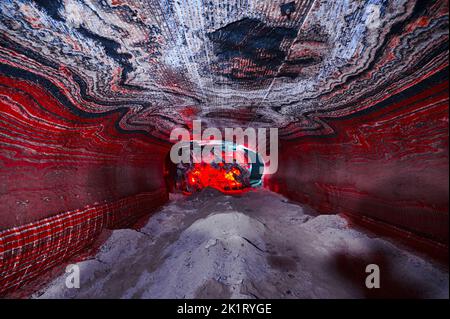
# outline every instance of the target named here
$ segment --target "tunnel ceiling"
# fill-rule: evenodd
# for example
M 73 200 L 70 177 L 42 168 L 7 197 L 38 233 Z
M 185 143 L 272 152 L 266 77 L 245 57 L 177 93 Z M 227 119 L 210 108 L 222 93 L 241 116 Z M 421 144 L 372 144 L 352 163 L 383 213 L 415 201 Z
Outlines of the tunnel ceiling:
M 374 107 L 385 99 L 397 94 L 446 67 L 448 50 L 448 9 L 446 1 L 321 1 L 317 0 L 291 1 L 236 0 L 218 1 L 155 0 L 143 1 L 74 1 L 70 0 L 10 1 L 3 0 L 0 4 L 0 70 L 10 77 L 37 83 L 79 115 L 87 117 L 118 112 L 116 127 L 120 130 L 141 131 L 164 140 L 173 127 L 187 125 L 192 119 L 201 118 L 207 126 L 228 127 L 238 126 L 279 127 L 281 138 L 290 139 L 306 135 L 333 134 L 329 119 L 349 116 Z

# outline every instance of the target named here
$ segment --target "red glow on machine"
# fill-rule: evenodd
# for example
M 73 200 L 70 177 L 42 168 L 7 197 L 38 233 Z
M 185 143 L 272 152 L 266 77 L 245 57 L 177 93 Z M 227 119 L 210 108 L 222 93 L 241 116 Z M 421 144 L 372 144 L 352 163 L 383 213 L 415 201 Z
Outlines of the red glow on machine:
M 185 193 L 189 193 L 200 190 L 207 187 L 211 187 L 219 190 L 223 192 L 232 192 L 241 191 L 249 186 L 243 184 L 242 179 L 243 172 L 236 166 L 228 168 L 222 163 L 220 163 L 215 166 L 205 163 L 193 164 L 193 168 L 187 173 L 187 181 L 189 185 L 186 189 Z

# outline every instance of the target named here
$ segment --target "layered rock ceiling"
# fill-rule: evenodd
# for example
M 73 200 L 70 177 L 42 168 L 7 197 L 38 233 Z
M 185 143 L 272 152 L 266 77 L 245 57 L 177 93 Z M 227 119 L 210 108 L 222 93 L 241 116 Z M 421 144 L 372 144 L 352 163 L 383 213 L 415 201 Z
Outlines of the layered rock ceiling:
M 115 120 L 115 127 L 121 132 L 142 132 L 157 139 L 166 140 L 172 127 L 187 127 L 192 119 L 202 119 L 205 125 L 220 127 L 279 127 L 281 139 L 293 139 L 308 135 L 333 135 L 335 130 L 327 123 L 334 118 L 343 118 L 368 111 L 392 96 L 397 95 L 428 77 L 436 83 L 442 81 L 448 65 L 448 1 L 410 1 L 406 0 L 336 1 L 302 0 L 292 1 L 236 0 L 216 1 L 184 0 L 148 1 L 128 0 L 83 1 L 67 0 L 12 1 L 4 0 L 0 4 L 0 74 L 20 82 L 16 88 L 23 90 L 29 85 L 50 95 L 73 114 L 86 119 L 104 117 Z

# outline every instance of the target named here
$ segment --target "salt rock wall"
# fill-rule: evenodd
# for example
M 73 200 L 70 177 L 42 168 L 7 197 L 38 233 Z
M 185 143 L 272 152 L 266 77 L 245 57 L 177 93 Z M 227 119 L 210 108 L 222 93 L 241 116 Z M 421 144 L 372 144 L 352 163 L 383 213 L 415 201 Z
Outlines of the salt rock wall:
M 112 112 L 101 117 L 76 111 L 70 100 L 58 89 L 38 77 L 26 72 L 15 73 L 2 69 L 0 76 L 0 177 L 0 230 L 20 225 L 59 213 L 81 208 L 85 206 L 110 202 L 124 197 L 165 188 L 163 173 L 163 159 L 169 147 L 161 142 L 144 139 L 142 134 L 130 132 L 122 134 L 114 124 L 120 116 L 121 112 Z
M 444 244 L 448 244 L 449 208 L 448 107 L 449 92 L 448 79 L 448 68 L 427 78 L 419 80 L 417 84 L 376 104 L 370 111 L 341 118 L 329 122 L 336 134 L 327 137 L 305 138 L 283 143 L 281 147 L 279 171 L 267 181 L 271 188 L 301 202 L 309 204 L 323 213 L 341 213 L 367 217 Z

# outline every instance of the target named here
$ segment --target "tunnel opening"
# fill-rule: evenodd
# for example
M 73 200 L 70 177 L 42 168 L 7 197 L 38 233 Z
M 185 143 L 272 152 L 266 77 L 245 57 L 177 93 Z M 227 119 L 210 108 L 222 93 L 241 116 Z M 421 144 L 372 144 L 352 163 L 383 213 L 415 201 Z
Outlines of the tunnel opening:
M 261 155 L 248 147 L 230 142 L 213 140 L 214 141 L 191 141 L 187 143 L 178 152 L 189 152 L 189 160 L 180 163 L 176 163 L 172 160 L 169 152 L 165 158 L 164 173 L 166 183 L 168 191 L 172 193 L 181 193 L 187 195 L 191 195 L 206 188 L 213 188 L 225 194 L 238 194 L 256 188 L 263 187 L 264 165 L 264 161 Z

